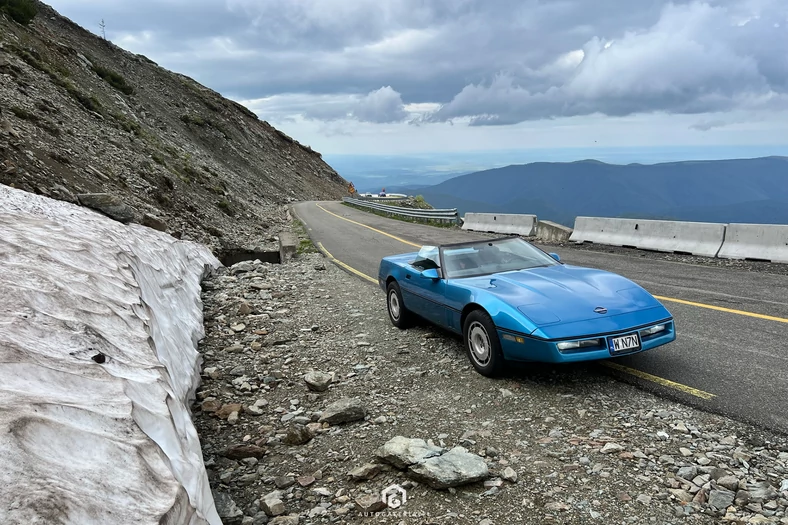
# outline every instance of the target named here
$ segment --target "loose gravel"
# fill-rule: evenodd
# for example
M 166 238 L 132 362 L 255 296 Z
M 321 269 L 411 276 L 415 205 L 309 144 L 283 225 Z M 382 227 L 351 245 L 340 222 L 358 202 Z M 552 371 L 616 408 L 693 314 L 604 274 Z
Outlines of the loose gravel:
M 477 374 L 468 362 L 459 339 L 425 324 L 401 332 L 389 323 L 383 291 L 350 276 L 315 253 L 304 253 L 285 265 L 249 262 L 221 269 L 203 283 L 206 336 L 198 347 L 204 359 L 203 380 L 193 410 L 215 499 L 225 524 L 263 524 L 382 523 L 386 524 L 635 523 L 788 523 L 788 438 L 659 398 L 585 366 L 513 366 L 508 376 L 493 380 Z M 487 466 L 485 478 L 444 489 L 433 487 L 412 474 L 420 468 L 400 468 L 379 454 L 382 446 L 400 436 L 394 443 L 422 439 L 427 450 L 456 450 L 480 457 Z M 396 496 L 389 507 L 383 501 L 394 485 Z

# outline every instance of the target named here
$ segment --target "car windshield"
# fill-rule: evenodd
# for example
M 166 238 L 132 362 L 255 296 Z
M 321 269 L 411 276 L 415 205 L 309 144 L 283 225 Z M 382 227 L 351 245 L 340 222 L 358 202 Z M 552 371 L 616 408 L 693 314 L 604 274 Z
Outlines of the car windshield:
M 508 238 L 498 240 L 477 242 L 442 248 L 442 253 L 445 277 L 450 278 L 467 277 L 556 265 L 560 264 L 546 253 L 519 238 Z

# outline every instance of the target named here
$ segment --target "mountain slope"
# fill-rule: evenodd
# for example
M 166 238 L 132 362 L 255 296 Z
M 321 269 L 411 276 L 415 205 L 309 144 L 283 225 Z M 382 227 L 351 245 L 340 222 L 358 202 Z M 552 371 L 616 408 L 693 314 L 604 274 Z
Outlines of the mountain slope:
M 613 165 L 591 160 L 566 163 L 538 163 L 508 166 L 461 176 L 418 191 L 435 207 L 458 207 L 462 213 L 474 211 L 495 211 L 501 213 L 535 213 L 542 218 L 570 225 L 579 215 L 619 217 L 626 216 L 646 218 L 669 217 L 680 220 L 735 222 L 755 219 L 764 223 L 788 223 L 788 159 L 779 156 L 753 159 L 675 162 L 650 165 Z
M 346 194 L 347 182 L 322 160 L 321 155 L 273 128 L 244 107 L 182 75 L 165 70 L 143 56 L 127 52 L 85 30 L 42 3 L 32 24 L 23 26 L 0 14 L 0 109 L 0 183 L 70 201 L 77 193 L 106 192 L 121 198 L 135 209 L 139 218 L 146 213 L 165 219 L 172 233 L 216 248 L 251 247 L 263 244 L 285 220 L 284 204 L 300 199 L 334 199 Z

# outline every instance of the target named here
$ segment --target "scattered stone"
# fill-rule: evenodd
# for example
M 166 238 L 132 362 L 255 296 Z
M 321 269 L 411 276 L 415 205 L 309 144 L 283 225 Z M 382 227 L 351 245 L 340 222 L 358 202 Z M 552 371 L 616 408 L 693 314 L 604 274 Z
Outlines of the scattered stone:
M 623 451 L 624 447 L 616 443 L 608 442 L 602 448 L 599 452 L 606 454 Z
M 241 315 L 247 315 L 251 314 L 253 310 L 251 306 L 247 301 L 243 301 L 239 306 L 238 310 L 238 314 Z
M 764 482 L 759 482 L 747 484 L 747 493 L 748 491 L 750 501 L 759 503 L 777 498 L 779 494 L 769 482 L 763 481 Z
M 241 460 L 247 458 L 252 458 L 261 459 L 265 454 L 265 450 L 257 445 L 237 445 L 226 448 L 222 455 L 228 459 Z
M 260 508 L 269 516 L 277 516 L 283 514 L 286 509 L 284 503 L 280 498 L 282 494 L 278 491 L 275 491 L 264 496 L 260 502 Z
M 328 423 L 333 425 L 352 422 L 366 418 L 367 411 L 362 402 L 356 398 L 345 398 L 329 405 L 322 413 L 318 421 L 321 423 Z
M 376 512 L 381 511 L 387 508 L 387 504 L 381 499 L 380 495 L 374 494 L 376 495 L 366 495 L 356 498 L 355 502 L 357 507 L 360 512 Z
M 725 475 L 717 479 L 717 485 L 734 492 L 738 490 L 739 484 L 739 480 L 734 476 Z
M 239 413 L 242 409 L 242 405 L 234 403 L 232 404 L 227 404 L 223 405 L 220 409 L 215 412 L 216 416 L 223 419 L 227 419 L 232 413 Z
M 416 438 L 409 439 L 402 436 L 396 436 L 387 442 L 375 452 L 377 458 L 398 468 L 403 469 L 432 457 L 438 456 L 445 450 L 441 447 L 430 445 L 422 439 Z
M 719 510 L 723 510 L 725 509 L 734 503 L 735 493 L 728 490 L 723 490 L 719 489 L 710 491 L 708 501 L 709 505 Z
M 333 380 L 333 375 L 326 373 L 317 371 L 313 371 L 308 373 L 304 376 L 304 380 L 310 390 L 317 392 L 324 392 L 328 389 Z
M 285 489 L 295 484 L 296 480 L 293 476 L 279 476 L 274 479 L 275 486 L 279 489 Z
M 351 479 L 358 480 L 371 480 L 381 472 L 382 466 L 378 464 L 368 463 L 358 467 L 352 469 L 348 474 Z
M 503 471 L 501 476 L 504 480 L 512 483 L 516 483 L 518 479 L 518 475 L 516 471 L 511 467 L 506 467 Z
M 276 517 L 267 523 L 269 525 L 298 525 L 300 519 L 299 515 L 290 515 L 286 516 L 280 516 Z
M 144 213 L 141 222 L 142 225 L 159 231 L 166 232 L 168 228 L 166 222 L 159 218 L 153 215 L 148 213 Z
M 288 426 L 287 433 L 283 441 L 285 444 L 294 446 L 306 444 L 314 438 L 313 432 L 307 427 L 300 424 L 295 424 L 295 423 Z
M 464 485 L 485 479 L 489 474 L 487 465 L 482 457 L 469 453 L 464 447 L 456 447 L 441 455 L 430 457 L 419 463 L 410 466 L 409 471 L 415 479 L 425 482 L 433 488 L 442 489 Z
M 221 492 L 213 491 L 213 496 L 216 509 L 220 517 L 224 520 L 233 520 L 243 516 L 243 512 L 237 508 L 235 501 L 225 492 Z
M 93 193 L 91 194 L 78 194 L 77 199 L 81 205 L 95 210 L 115 220 L 125 224 L 132 222 L 135 218 L 135 214 L 133 209 L 116 196 L 105 193 Z

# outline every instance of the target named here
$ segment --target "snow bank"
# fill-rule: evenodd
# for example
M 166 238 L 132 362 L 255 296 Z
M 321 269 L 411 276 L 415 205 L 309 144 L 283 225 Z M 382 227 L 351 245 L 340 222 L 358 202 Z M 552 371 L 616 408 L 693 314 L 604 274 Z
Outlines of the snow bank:
M 206 248 L 139 225 L 123 225 L 90 210 L 0 185 L 0 524 L 103 524 L 220 525 L 189 408 L 198 382 L 201 362 L 195 346 L 203 334 L 200 282 L 207 272 L 221 264 Z

